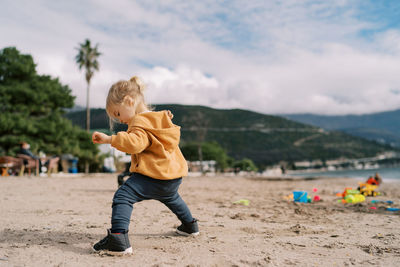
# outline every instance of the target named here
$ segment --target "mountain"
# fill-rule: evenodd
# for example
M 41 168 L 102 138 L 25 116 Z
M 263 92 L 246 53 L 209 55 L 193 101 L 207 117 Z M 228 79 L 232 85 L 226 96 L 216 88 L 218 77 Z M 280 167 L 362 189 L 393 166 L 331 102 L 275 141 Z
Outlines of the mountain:
M 68 112 L 73 112 L 86 110 L 86 107 L 81 106 L 77 105 L 73 106 L 75 107 L 70 108 L 66 108 L 65 111 L 65 112 L 70 113 Z
M 281 115 L 287 118 L 295 121 L 316 126 L 321 127 L 327 130 L 335 130 L 344 132 L 352 135 L 361 137 L 381 143 L 391 145 L 391 146 L 400 148 L 400 109 L 398 110 L 362 115 L 329 116 L 324 115 L 302 114 L 297 114 Z
M 107 114 L 105 110 L 105 109 L 96 108 L 92 108 L 90 111 L 90 129 L 105 129 L 109 128 L 109 122 Z M 71 120 L 74 124 L 84 129 L 86 129 L 86 109 L 83 110 L 73 111 L 68 112 L 66 115 L 67 118 Z
M 317 127 L 300 123 L 281 117 L 262 114 L 245 110 L 235 109 L 227 110 L 210 108 L 201 106 L 174 105 L 154 105 L 155 110 L 171 110 L 174 115 L 173 122 L 182 127 L 182 144 L 198 140 L 211 141 L 216 141 L 225 149 L 230 156 L 236 159 L 249 158 L 260 166 L 275 164 L 281 161 L 291 162 L 305 160 L 321 159 L 325 160 L 343 157 L 352 158 L 371 157 L 379 153 L 390 150 L 390 147 L 337 131 L 327 131 Z M 91 109 L 91 129 L 101 129 L 105 131 L 108 127 L 108 119 L 104 109 Z M 79 111 L 65 114 L 73 123 L 83 128 L 85 127 L 85 111 Z M 117 129 L 127 129 L 120 125 Z

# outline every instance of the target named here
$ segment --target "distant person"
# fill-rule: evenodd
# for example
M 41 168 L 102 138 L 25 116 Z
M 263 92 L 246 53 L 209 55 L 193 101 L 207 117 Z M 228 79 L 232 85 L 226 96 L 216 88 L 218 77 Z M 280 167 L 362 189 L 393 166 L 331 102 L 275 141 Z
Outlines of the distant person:
M 131 164 L 131 156 L 127 154 L 125 154 L 125 156 L 119 158 L 119 161 L 124 163 L 125 165 L 125 170 L 117 176 L 117 180 L 118 186 L 119 188 L 125 181 L 125 177 L 129 177 L 133 174 L 130 170 Z
M 131 166 L 130 170 L 133 174 L 116 192 L 113 198 L 112 210 L 111 227 L 106 237 L 93 246 L 94 251 L 107 251 L 111 254 L 129 254 L 133 252 L 129 240 L 128 233 L 130 219 L 134 203 L 152 199 L 158 200 L 166 205 L 178 218 L 182 224 L 175 230 L 178 234 L 189 236 L 199 234 L 197 220 L 193 218 L 189 209 L 178 193 L 178 189 L 182 181 L 182 176 L 186 176 L 188 172 L 188 166 L 179 148 L 180 132 L 180 127 L 172 123 L 172 114 L 168 111 L 152 112 L 145 103 L 143 93 L 144 88 L 136 76 L 127 81 L 120 81 L 112 85 L 109 91 L 106 103 L 106 110 L 110 120 L 110 127 L 116 119 L 121 123 L 128 125 L 128 130 L 111 136 L 98 132 L 93 132 L 92 139 L 94 143 L 109 144 L 119 150 L 131 154 Z
M 32 152 L 30 149 L 30 144 L 26 142 L 21 142 L 20 145 L 20 149 L 18 153 L 24 155 L 31 157 L 33 159 L 38 161 L 39 173 L 42 172 L 42 168 L 46 163 L 47 162 L 42 162 L 41 158 L 38 156 L 32 153 Z M 28 164 L 28 160 L 24 159 L 23 160 L 24 165 L 26 165 Z
M 32 153 L 30 149 L 30 147 L 29 143 L 25 142 L 21 142 L 20 144 L 20 148 L 19 153 L 20 154 L 26 155 L 36 160 L 39 160 L 40 158 Z
M 43 152 L 39 152 L 39 157 L 31 152 L 29 143 L 25 142 L 21 142 L 20 145 L 20 149 L 18 153 L 21 154 L 26 155 L 32 158 L 33 159 L 38 161 L 39 168 L 39 172 L 42 176 L 48 169 L 50 164 L 50 161 L 55 162 L 57 165 L 59 158 L 56 156 L 46 157 L 46 156 Z M 28 164 L 27 160 L 24 159 L 24 165 Z
M 131 177 L 130 176 L 134 173 L 130 172 L 130 168 L 131 164 L 130 162 L 127 163 L 125 163 L 125 169 L 122 173 L 117 176 L 117 180 L 118 186 L 119 187 L 124 184 L 124 178 L 127 176 Z

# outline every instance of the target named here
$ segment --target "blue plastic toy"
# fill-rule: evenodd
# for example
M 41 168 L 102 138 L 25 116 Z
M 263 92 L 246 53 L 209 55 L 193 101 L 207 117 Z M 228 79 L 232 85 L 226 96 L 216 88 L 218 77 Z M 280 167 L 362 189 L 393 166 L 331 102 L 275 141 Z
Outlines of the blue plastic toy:
M 308 202 L 307 193 L 306 191 L 293 191 L 293 196 L 294 202 L 299 202 L 306 203 Z
M 379 200 L 371 200 L 371 203 L 383 203 L 392 204 L 395 202 L 388 200 L 389 201 Z
M 385 210 L 390 211 L 400 211 L 400 208 L 388 208 Z

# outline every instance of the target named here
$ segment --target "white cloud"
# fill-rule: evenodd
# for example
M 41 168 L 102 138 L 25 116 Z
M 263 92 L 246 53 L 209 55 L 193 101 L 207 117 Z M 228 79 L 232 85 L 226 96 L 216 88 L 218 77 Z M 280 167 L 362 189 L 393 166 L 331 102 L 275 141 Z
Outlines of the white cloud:
M 170 0 L 156 4 L 145 1 L 79 1 L 58 2 L 44 1 L 5 1 L 0 12 L 0 34 L 6 38 L 0 38 L 0 47 L 15 46 L 24 53 L 31 53 L 38 64 L 38 72 L 59 77 L 62 82 L 69 85 L 77 97 L 76 103 L 84 106 L 86 102 L 86 86 L 83 73 L 78 70 L 74 60 L 78 43 L 89 37 L 93 43 L 99 43 L 99 49 L 103 54 L 100 58 L 100 71 L 94 76 L 91 88 L 91 106 L 103 107 L 108 89 L 113 82 L 138 74 L 148 83 L 147 99 L 151 103 L 174 103 L 208 105 L 218 108 L 244 108 L 266 113 L 285 113 L 308 112 L 329 114 L 366 113 L 400 108 L 400 63 L 400 29 L 391 29 L 372 34 L 366 39 L 360 35 L 361 30 L 375 30 L 376 24 L 356 16 L 362 1 L 282 1 L 276 2 L 254 1 L 249 2 L 237 1 L 224 2 L 208 1 L 189 2 Z
M 154 69 L 141 71 L 139 74 L 147 85 L 148 89 L 146 96 L 149 102 L 154 104 L 167 103 L 177 103 L 195 105 L 207 105 L 218 106 L 218 102 L 222 99 L 221 92 L 218 81 L 214 78 L 206 77 L 201 71 L 182 65 L 173 70 L 171 70 L 161 67 L 155 67 Z

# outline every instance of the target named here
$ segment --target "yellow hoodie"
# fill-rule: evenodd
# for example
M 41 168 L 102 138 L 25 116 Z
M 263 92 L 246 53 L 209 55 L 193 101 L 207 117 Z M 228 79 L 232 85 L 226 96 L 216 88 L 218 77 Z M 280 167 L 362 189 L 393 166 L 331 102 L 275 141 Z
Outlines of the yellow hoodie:
M 180 127 L 172 123 L 167 111 L 162 111 L 158 112 L 150 112 L 138 114 L 130 121 L 126 132 L 119 132 L 111 137 L 111 145 L 121 151 L 131 154 L 131 164 L 130 171 L 139 173 L 155 179 L 166 180 L 174 179 L 187 175 L 188 169 L 187 163 L 179 148 L 180 134 Z

